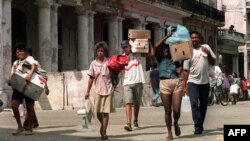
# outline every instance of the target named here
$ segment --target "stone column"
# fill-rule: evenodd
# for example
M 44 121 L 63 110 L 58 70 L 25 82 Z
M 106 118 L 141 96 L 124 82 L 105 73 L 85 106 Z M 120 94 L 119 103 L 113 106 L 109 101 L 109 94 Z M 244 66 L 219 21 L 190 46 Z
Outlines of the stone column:
M 3 14 L 3 5 L 2 0 L 0 2 L 0 59 L 1 57 L 0 62 L 0 95 L 3 91 L 4 87 L 4 77 L 5 79 L 4 74 L 4 58 L 5 58 L 4 54 L 4 50 L 3 43 L 4 45 L 3 36 L 3 24 L 2 24 L 4 12 Z
M 6 83 L 9 77 L 10 72 L 12 64 L 12 50 L 11 45 L 12 47 L 11 40 L 11 0 L 1 0 L 0 3 L 0 98 L 4 103 L 3 107 L 4 107 L 8 106 L 9 108 L 10 103 L 8 103 L 11 95 L 10 94 L 12 91 L 12 89 L 6 85 L 8 84 Z
M 139 21 L 135 23 L 134 24 L 134 28 L 137 29 L 146 29 L 147 22 L 146 24 L 145 19 L 146 18 L 142 17 L 138 19 L 140 20 Z M 142 63 L 141 61 L 143 69 L 145 72 L 146 68 L 146 58 L 142 59 Z
M 51 45 L 51 2 L 48 0 L 37 0 L 36 4 L 38 5 L 38 24 L 39 32 L 38 30 L 39 42 L 39 61 L 42 67 L 43 68 L 47 71 L 51 71 L 52 69 L 52 65 L 51 67 L 52 61 L 52 55 L 53 53 Z
M 77 6 L 76 11 L 78 15 L 77 20 L 78 23 L 77 24 L 78 41 L 77 60 L 77 69 L 80 70 L 85 70 L 89 68 L 89 62 L 88 64 L 89 58 L 88 60 L 89 53 L 89 49 L 88 51 L 89 45 L 89 38 L 88 17 L 88 11 L 83 7 L 78 7 Z
M 53 4 L 51 10 L 51 33 L 52 55 L 52 62 L 51 71 L 53 72 L 57 72 L 58 70 L 58 7 L 61 5 L 57 4 Z
M 233 67 L 233 71 L 238 73 L 239 72 L 239 62 L 238 64 L 239 56 L 237 55 L 233 55 L 233 65 L 234 63 Z M 238 75 L 239 75 L 240 74 L 238 74 Z
M 118 51 L 118 45 L 119 47 L 118 40 L 119 35 L 118 30 L 118 17 L 116 16 L 112 17 L 109 17 L 108 20 L 108 45 L 109 47 L 108 52 L 109 56 L 110 56 L 117 53 Z
M 247 45 L 248 44 L 244 45 L 244 58 L 243 56 L 244 60 L 244 75 L 248 80 L 249 78 L 249 67 L 248 62 L 249 64 L 248 52 Z
M 88 31 L 89 29 L 88 36 L 89 37 L 88 44 L 88 56 L 89 54 L 88 59 L 88 67 L 93 59 L 94 61 L 94 14 L 97 12 L 92 11 L 88 11 Z
M 163 31 L 162 28 L 163 30 L 162 26 L 158 25 L 157 25 L 152 28 L 154 28 L 154 32 L 153 37 L 154 35 L 154 42 L 151 43 L 154 44 L 161 39 L 162 39 L 163 35 Z
M 123 26 L 122 21 L 123 23 L 124 18 L 120 17 L 118 17 L 118 50 L 116 51 L 119 51 L 115 53 L 119 53 L 117 54 L 122 53 L 122 50 L 121 45 L 120 45 L 123 39 Z

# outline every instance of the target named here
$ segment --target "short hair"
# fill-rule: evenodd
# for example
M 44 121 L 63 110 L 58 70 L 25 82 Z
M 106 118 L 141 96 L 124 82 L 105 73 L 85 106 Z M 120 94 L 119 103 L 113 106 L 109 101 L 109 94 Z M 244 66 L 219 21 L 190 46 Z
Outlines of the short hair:
M 199 35 L 198 36 L 200 39 L 200 43 L 204 43 L 204 39 L 202 35 L 197 31 L 191 31 L 190 34 L 190 36 L 193 34 Z
M 191 31 L 190 33 L 190 37 L 192 34 L 195 34 L 199 36 L 201 38 L 202 38 L 200 33 L 197 31 Z
M 123 40 L 121 43 L 121 47 L 124 48 L 122 47 L 126 47 L 130 46 L 129 41 L 130 40 Z
M 94 49 L 95 47 L 95 53 L 96 53 L 98 49 L 102 48 L 104 50 L 105 54 L 105 56 L 108 56 L 108 46 L 106 42 L 105 41 L 101 41 L 96 43 Z
M 16 52 L 16 50 L 21 50 L 26 51 L 26 44 L 23 42 L 18 42 L 20 43 L 16 43 L 14 47 Z

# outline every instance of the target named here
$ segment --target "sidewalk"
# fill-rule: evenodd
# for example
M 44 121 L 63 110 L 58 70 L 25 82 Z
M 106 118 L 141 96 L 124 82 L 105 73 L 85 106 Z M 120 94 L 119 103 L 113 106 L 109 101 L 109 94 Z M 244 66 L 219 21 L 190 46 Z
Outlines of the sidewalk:
M 91 141 L 100 140 L 99 129 L 100 124 L 98 123 L 97 119 L 94 119 L 89 130 L 83 129 L 81 125 L 81 118 L 77 116 L 76 111 L 78 110 L 65 110 L 63 111 L 36 111 L 40 126 L 36 129 L 34 129 L 34 135 L 30 136 L 25 136 L 23 133 L 18 136 L 12 136 L 11 132 L 16 129 L 16 123 L 10 111 L 4 111 L 0 113 L 0 141 L 24 141 L 28 140 L 37 141 Z M 191 112 L 182 113 L 180 121 L 180 125 L 182 133 L 180 137 L 174 137 L 174 140 L 179 141 L 223 141 L 223 124 L 249 124 L 250 122 L 249 113 L 250 101 L 245 101 L 243 102 L 239 102 L 235 105 L 223 106 L 219 105 L 215 105 L 208 107 L 208 111 L 204 126 L 205 130 L 203 134 L 199 135 L 193 135 L 193 124 L 191 116 Z M 110 120 L 107 132 L 109 136 L 109 140 L 116 141 L 166 141 L 166 131 L 167 131 L 164 120 L 164 115 L 163 107 L 148 107 L 146 108 L 141 108 L 139 120 L 140 128 L 131 132 L 128 132 L 123 129 L 125 122 L 124 108 L 117 109 L 116 113 L 110 114 Z

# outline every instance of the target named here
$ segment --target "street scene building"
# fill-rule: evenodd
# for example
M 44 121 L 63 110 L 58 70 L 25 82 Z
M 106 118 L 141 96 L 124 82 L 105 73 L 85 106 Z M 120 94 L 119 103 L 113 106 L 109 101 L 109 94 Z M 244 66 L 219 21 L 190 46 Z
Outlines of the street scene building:
M 128 29 L 146 29 L 151 31 L 151 42 L 154 43 L 165 36 L 167 27 L 172 25 L 183 24 L 191 31 L 195 30 L 201 33 L 203 37 L 203 42 L 209 44 L 216 54 L 217 58 L 217 63 L 228 68 L 241 73 L 246 73 L 247 65 L 238 62 L 245 62 L 247 57 L 240 57 L 247 55 L 238 54 L 238 46 L 245 46 L 245 36 L 247 29 L 247 10 L 243 1 L 232 3 L 230 8 L 225 1 L 215 0 L 191 0 L 187 1 L 171 0 L 0 0 L 0 7 L 1 20 L 0 31 L 1 36 L 0 61 L 0 97 L 6 101 L 5 104 L 8 108 L 12 90 L 7 84 L 6 81 L 9 75 L 12 63 L 14 61 L 15 55 L 13 46 L 18 42 L 22 41 L 26 43 L 28 48 L 32 51 L 32 56 L 39 61 L 42 67 L 49 72 L 49 76 L 48 85 L 51 92 L 50 96 L 42 95 L 36 105 L 38 109 L 45 109 L 56 110 L 70 108 L 78 108 L 83 106 L 84 96 L 88 77 L 86 74 L 90 63 L 94 58 L 94 53 L 93 49 L 95 43 L 102 40 L 107 42 L 109 46 L 109 55 L 121 53 L 120 45 L 121 41 L 128 38 Z M 229 23 L 233 20 L 227 20 L 227 14 L 230 16 L 231 9 L 237 12 L 238 4 L 243 11 L 242 16 L 238 21 L 245 21 L 245 29 L 241 24 Z M 143 106 L 150 106 L 151 91 L 146 87 L 144 87 Z M 144 71 L 146 72 L 150 69 L 150 65 L 155 61 L 153 57 L 145 58 L 143 63 Z M 122 91 L 116 95 L 117 107 L 122 107 Z M 231 34 L 229 31 L 229 25 L 234 25 L 235 31 Z M 148 72 L 146 73 L 148 79 Z M 244 60 L 238 61 L 240 59 Z

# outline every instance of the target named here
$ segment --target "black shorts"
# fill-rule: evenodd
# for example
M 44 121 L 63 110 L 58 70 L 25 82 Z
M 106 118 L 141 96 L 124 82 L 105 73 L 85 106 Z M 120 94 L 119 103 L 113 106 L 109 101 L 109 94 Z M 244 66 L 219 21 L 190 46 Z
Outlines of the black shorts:
M 20 100 L 21 104 L 25 98 L 25 102 L 28 103 L 33 103 L 34 105 L 34 100 L 30 98 L 22 93 L 14 89 L 13 92 L 12 96 L 12 100 Z

